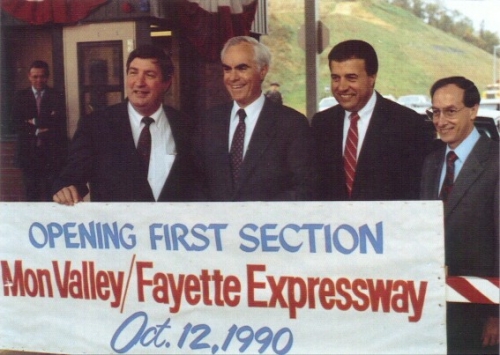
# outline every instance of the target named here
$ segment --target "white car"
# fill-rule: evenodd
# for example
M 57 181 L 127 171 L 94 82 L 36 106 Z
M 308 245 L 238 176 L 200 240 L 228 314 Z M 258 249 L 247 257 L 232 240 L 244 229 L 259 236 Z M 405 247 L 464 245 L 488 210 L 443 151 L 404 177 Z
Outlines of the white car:
M 478 116 L 486 117 L 490 117 L 494 120 L 498 130 L 500 133 L 500 99 L 482 99 L 480 103 L 478 112 Z
M 338 104 L 338 101 L 332 96 L 330 97 L 326 97 L 320 100 L 319 105 L 319 111 L 322 111 Z
M 483 108 L 487 109 L 500 110 L 500 99 L 481 99 L 480 103 L 480 107 Z
M 400 96 L 397 101 L 400 104 L 407 107 L 411 108 L 420 113 L 425 113 L 425 110 L 429 108 L 431 105 L 431 101 L 429 97 L 425 95 L 403 95 L 405 96 Z

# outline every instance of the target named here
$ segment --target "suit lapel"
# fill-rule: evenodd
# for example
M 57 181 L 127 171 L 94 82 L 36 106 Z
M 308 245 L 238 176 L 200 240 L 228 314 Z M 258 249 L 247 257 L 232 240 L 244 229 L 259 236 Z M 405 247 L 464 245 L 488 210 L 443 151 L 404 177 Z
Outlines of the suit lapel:
M 446 204 L 445 214 L 446 216 L 450 214 L 464 196 L 467 191 L 483 172 L 485 168 L 484 162 L 488 157 L 488 147 L 486 139 L 488 138 L 481 137 L 472 150 L 465 162 L 457 178 L 456 179 L 451 193 Z
M 123 105 L 118 108 L 115 115 L 110 118 L 111 126 L 110 130 L 114 131 L 118 138 L 119 148 L 130 153 L 130 152 L 134 151 L 136 154 L 138 159 L 140 159 L 136 151 L 135 145 L 128 115 L 127 106 L 127 101 L 125 101 Z
M 433 177 L 432 181 L 427 192 L 434 199 L 439 199 L 440 188 L 440 184 L 441 172 L 443 167 L 445 156 L 446 149 L 444 148 L 436 152 L 434 158 L 432 162 L 431 170 L 428 175 Z
M 247 151 L 244 158 L 240 173 L 240 182 L 239 186 L 236 186 L 236 191 L 245 182 L 259 163 L 261 157 L 277 132 L 275 128 L 276 123 L 275 119 L 276 115 L 266 100 L 255 127 L 250 140 Z
M 136 149 L 128 115 L 127 104 L 127 100 L 122 105 L 118 107 L 116 111 L 112 113 L 112 116 L 109 121 L 110 125 L 108 128 L 110 133 L 111 134 L 116 136 L 115 144 L 113 146 L 116 150 L 113 154 L 126 157 L 129 161 L 130 167 L 130 177 L 134 176 L 136 178 L 143 176 L 147 176 L 147 172 L 144 172 L 144 166 Z
M 383 101 L 381 97 L 377 93 L 377 101 L 365 136 L 359 156 L 356 171 L 356 175 L 355 179 L 359 178 L 363 180 L 367 179 L 371 179 L 370 174 L 370 169 L 377 164 L 379 158 L 378 155 L 380 144 L 384 144 L 383 140 L 386 139 L 385 135 L 381 133 L 384 132 L 388 124 L 387 121 L 390 115 L 384 114 Z
M 233 185 L 229 149 L 229 129 L 233 102 L 231 101 L 212 112 L 208 120 L 206 136 L 209 141 L 205 142 L 204 141 L 206 152 L 210 158 L 210 163 L 214 169 L 218 171 L 218 178 L 220 178 L 220 184 L 225 187 L 224 192 L 227 196 L 226 199 L 230 199 L 233 192 Z
M 328 144 L 328 146 L 332 148 L 331 155 L 333 159 L 331 163 L 335 165 L 335 161 L 343 161 L 343 137 L 344 123 L 345 111 L 338 104 L 338 111 L 335 112 L 332 120 L 328 120 L 332 124 L 327 126 L 330 130 L 327 135 L 334 144 Z M 343 167 L 338 171 L 344 171 Z

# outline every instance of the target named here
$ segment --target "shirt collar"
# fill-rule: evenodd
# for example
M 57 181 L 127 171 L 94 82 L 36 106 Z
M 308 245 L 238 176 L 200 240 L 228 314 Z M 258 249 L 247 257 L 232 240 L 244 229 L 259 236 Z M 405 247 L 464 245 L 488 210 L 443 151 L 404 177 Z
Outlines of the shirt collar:
M 153 118 L 154 121 L 153 126 L 155 123 L 159 127 L 160 127 L 164 124 L 166 120 L 164 118 L 166 117 L 164 113 L 163 107 L 161 104 L 160 107 L 151 115 L 149 117 Z M 137 125 L 140 125 L 143 117 L 146 117 L 137 112 L 133 106 L 129 101 L 128 103 L 128 114 Z
M 475 145 L 480 138 L 480 134 L 476 128 L 474 127 L 471 133 L 454 149 L 451 149 L 448 145 L 446 149 L 446 154 L 450 151 L 454 151 L 461 162 L 465 161 Z
M 257 99 L 253 102 L 244 108 L 244 109 L 246 113 L 247 117 L 254 117 L 254 116 L 259 114 L 263 107 L 265 102 L 265 97 L 261 92 L 261 94 L 258 99 Z M 237 112 L 241 107 L 234 100 L 233 105 L 233 107 L 231 113 L 231 119 L 236 119 L 237 117 Z
M 33 87 L 31 87 L 32 89 L 33 94 L 36 96 L 37 92 L 39 91 Z M 41 90 L 40 91 L 41 95 L 43 96 L 45 92 L 45 88 Z
M 357 112 L 360 118 L 360 120 L 363 120 L 363 118 L 370 118 L 374 110 L 377 98 L 376 91 L 374 90 L 370 98 L 363 108 Z M 345 111 L 345 117 L 350 118 L 350 116 L 352 112 L 349 111 Z

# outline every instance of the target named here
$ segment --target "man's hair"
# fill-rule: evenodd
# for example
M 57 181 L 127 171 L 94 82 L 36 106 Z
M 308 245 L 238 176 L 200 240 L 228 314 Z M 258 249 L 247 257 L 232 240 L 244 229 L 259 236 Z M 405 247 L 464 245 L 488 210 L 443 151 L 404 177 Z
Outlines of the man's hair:
M 45 61 L 39 60 L 34 60 L 36 61 L 32 62 L 29 68 L 29 72 L 32 68 L 40 69 L 44 69 L 45 71 L 45 75 L 48 77 L 50 74 L 49 65 Z
M 247 43 L 253 46 L 254 52 L 254 58 L 260 70 L 262 68 L 265 66 L 269 67 L 271 60 L 271 54 L 267 46 L 259 42 L 255 39 L 251 37 L 247 36 L 236 36 L 238 37 L 233 37 L 228 40 L 225 44 L 221 52 L 221 60 L 222 60 L 228 48 L 232 46 L 238 45 L 243 43 Z
M 361 59 L 365 61 L 365 68 L 368 75 L 371 76 L 377 74 L 378 70 L 378 60 L 377 55 L 373 47 L 367 42 L 360 40 L 348 40 L 338 44 L 333 47 L 328 56 L 329 63 L 330 65 L 332 61 L 341 62 L 351 59 Z
M 430 90 L 431 97 L 433 97 L 436 91 L 444 86 L 452 84 L 464 90 L 463 102 L 466 107 L 472 107 L 480 103 L 480 94 L 478 89 L 474 83 L 470 80 L 462 76 L 453 76 L 440 79 L 433 84 Z
M 144 59 L 152 59 L 156 61 L 160 68 L 162 75 L 162 81 L 166 81 L 173 75 L 174 71 L 174 67 L 170 56 L 165 53 L 162 49 L 152 45 L 144 45 L 137 48 L 131 52 L 127 60 L 126 67 L 127 74 L 129 70 L 130 64 L 133 60 L 137 58 Z

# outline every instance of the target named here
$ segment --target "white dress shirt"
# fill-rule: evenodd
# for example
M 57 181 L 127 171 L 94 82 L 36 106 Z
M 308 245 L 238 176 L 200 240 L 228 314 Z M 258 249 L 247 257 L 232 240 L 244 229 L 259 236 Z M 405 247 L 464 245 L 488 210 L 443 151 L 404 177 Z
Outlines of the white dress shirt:
M 253 132 L 260 114 L 264 105 L 265 97 L 262 93 L 259 98 L 249 105 L 244 108 L 247 116 L 245 120 L 246 127 L 245 134 L 243 156 L 244 157 L 248 148 L 249 143 Z M 229 130 L 229 142 L 228 146 L 230 152 L 232 140 L 237 126 L 239 122 L 239 117 L 237 114 L 237 112 L 240 108 L 235 101 L 231 113 L 230 125 Z
M 155 199 L 157 201 L 168 176 L 175 159 L 176 151 L 175 143 L 168 120 L 162 106 L 150 117 L 155 121 L 150 126 L 151 137 L 152 141 L 149 167 L 148 174 L 148 181 L 152 190 Z M 132 130 L 135 146 L 137 147 L 139 137 L 144 125 L 141 121 L 144 116 L 138 113 L 129 102 L 128 105 L 128 111 L 130 123 Z
M 359 118 L 357 125 L 358 129 L 358 135 L 357 158 L 359 156 L 370 121 L 375 107 L 376 101 L 376 93 L 375 90 L 366 105 L 358 112 Z M 343 152 L 345 147 L 350 124 L 350 116 L 352 112 L 346 111 L 345 110 L 345 114 L 343 130 Z
M 474 127 L 471 133 L 453 150 L 458 157 L 454 164 L 455 167 L 454 172 L 454 182 L 459 174 L 466 160 L 473 149 L 477 142 L 480 138 L 480 134 L 476 128 Z M 446 172 L 446 155 L 452 150 L 448 145 L 445 153 L 445 158 L 442 169 L 441 174 L 440 180 L 439 191 L 440 191 L 445 178 Z

